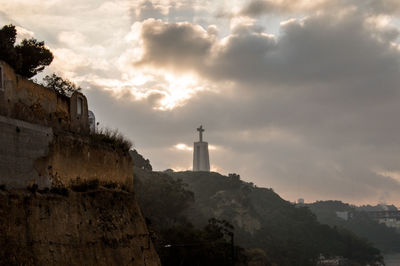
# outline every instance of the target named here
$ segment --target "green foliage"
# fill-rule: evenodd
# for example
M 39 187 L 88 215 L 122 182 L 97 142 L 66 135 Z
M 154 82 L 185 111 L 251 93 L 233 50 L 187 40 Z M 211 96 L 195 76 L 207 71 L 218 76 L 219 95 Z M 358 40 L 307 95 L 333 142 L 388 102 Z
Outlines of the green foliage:
M 19 44 L 15 46 L 17 32 L 14 25 L 5 25 L 0 31 L 0 60 L 3 60 L 13 67 L 16 72 L 17 73 L 28 78 L 33 77 L 51 63 L 53 59 L 53 55 L 50 50 L 46 48 L 43 41 L 41 42 L 34 39 L 25 39 Z
M 61 95 L 62 95 L 66 96 L 71 94 L 76 91 L 80 91 L 81 89 L 82 88 L 78 87 L 72 82 L 67 79 L 65 79 L 53 73 L 51 76 L 47 75 L 43 78 L 44 83 L 43 84 L 46 88 L 50 89 Z

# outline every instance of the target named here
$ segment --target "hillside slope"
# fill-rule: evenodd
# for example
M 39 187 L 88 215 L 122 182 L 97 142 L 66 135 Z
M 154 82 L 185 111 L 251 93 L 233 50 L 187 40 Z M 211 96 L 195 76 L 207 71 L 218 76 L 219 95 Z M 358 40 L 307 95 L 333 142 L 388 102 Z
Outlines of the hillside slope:
M 319 201 L 314 203 L 306 205 L 312 212 L 316 214 L 319 221 L 329 225 L 345 228 L 355 233 L 361 237 L 367 238 L 377 247 L 385 253 L 400 252 L 400 234 L 395 229 L 390 228 L 371 219 L 364 210 L 377 210 L 379 207 L 363 207 L 359 208 L 339 201 Z M 352 215 L 347 221 L 338 217 L 335 212 L 343 212 L 345 211 Z M 391 209 L 395 209 L 394 205 Z
M 188 184 L 188 189 L 194 192 L 195 200 L 194 207 L 189 210 L 187 215 L 191 221 L 197 225 L 203 225 L 208 218 L 213 217 L 231 222 L 235 227 L 235 237 L 238 243 L 247 248 L 262 248 L 273 261 L 279 265 L 314 265 L 319 255 L 323 254 L 327 256 L 339 255 L 363 264 L 379 260 L 380 255 L 379 250 L 374 248 L 364 240 L 343 229 L 332 228 L 327 225 L 323 225 L 318 222 L 315 215 L 304 207 L 298 207 L 283 199 L 271 189 L 256 187 L 250 183 L 243 182 L 238 175 L 225 176 L 211 172 L 174 172 L 168 171 L 167 174 L 176 179 L 182 179 L 184 183 Z

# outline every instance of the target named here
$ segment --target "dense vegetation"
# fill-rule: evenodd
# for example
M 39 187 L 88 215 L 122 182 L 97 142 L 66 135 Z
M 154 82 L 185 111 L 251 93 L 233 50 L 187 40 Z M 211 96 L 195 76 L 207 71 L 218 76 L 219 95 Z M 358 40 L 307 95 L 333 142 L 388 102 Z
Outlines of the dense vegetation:
M 93 143 L 105 143 L 110 145 L 116 149 L 120 150 L 124 152 L 129 152 L 129 151 L 132 146 L 132 142 L 116 129 L 102 128 L 96 128 L 95 132 L 91 132 L 90 137 L 90 141 Z
M 154 244 L 163 265 L 185 265 L 189 266 L 202 265 L 231 265 L 234 257 L 237 265 L 245 264 L 246 257 L 242 248 L 234 245 L 233 241 L 233 227 L 229 222 L 215 219 L 209 219 L 203 227 L 194 227 L 187 219 L 185 212 L 194 204 L 194 195 L 181 180 L 176 180 L 163 173 L 150 172 L 139 167 L 134 168 L 135 191 L 136 195 L 153 237 Z M 135 161 L 141 159 L 139 154 L 132 153 Z
M 317 220 L 316 216 L 305 207 L 298 207 L 280 198 L 272 189 L 258 188 L 248 183 L 241 181 L 238 175 L 223 176 L 217 173 L 195 172 L 186 172 L 168 173 L 171 177 L 182 180 L 189 185 L 188 188 L 193 191 L 196 198 L 195 205 L 192 212 L 188 213 L 188 217 L 199 224 L 204 223 L 205 217 L 212 216 L 232 222 L 236 229 L 235 233 L 239 244 L 247 248 L 262 248 L 266 253 L 270 261 L 279 265 L 314 265 L 319 255 L 322 254 L 328 257 L 333 256 L 342 256 L 354 262 L 364 264 L 373 262 L 381 259 L 380 252 L 365 240 L 343 228 L 333 228 L 327 225 L 320 224 Z
M 28 78 L 31 78 L 41 71 L 52 62 L 53 56 L 50 50 L 46 48 L 44 42 L 40 42 L 33 38 L 29 39 L 24 39 L 20 44 L 16 44 L 17 31 L 14 25 L 5 25 L 0 30 L 0 59 L 6 62 L 19 74 Z
M 135 191 L 144 215 L 149 219 L 150 227 L 155 231 L 157 249 L 165 265 L 179 265 L 177 258 L 184 259 L 183 265 L 229 265 L 229 260 L 222 262 L 217 260 L 220 256 L 230 258 L 229 245 L 230 238 L 228 232 L 232 232 L 236 244 L 246 248 L 245 252 L 238 247 L 235 248 L 236 258 L 236 265 L 253 263 L 258 260 L 259 265 L 315 265 L 321 253 L 327 257 L 342 256 L 351 260 L 355 264 L 364 264 L 382 260 L 379 250 L 375 248 L 365 240 L 340 227 L 332 227 L 319 223 L 315 215 L 306 207 L 298 207 L 280 198 L 272 189 L 258 188 L 252 184 L 241 181 L 239 175 L 232 174 L 227 177 L 217 173 L 195 172 L 174 172 L 170 170 L 163 172 L 153 172 L 135 167 Z M 234 230 L 223 231 L 220 227 L 219 238 L 215 237 L 209 240 L 209 220 L 213 216 L 220 222 L 225 221 L 234 226 Z M 171 249 L 169 245 L 176 247 Z M 224 243 L 218 246 L 220 242 Z
M 371 219 L 364 210 L 375 211 L 379 210 L 379 206 L 369 206 L 357 207 L 337 201 L 319 201 L 312 204 L 307 205 L 312 212 L 316 214 L 319 221 L 329 225 L 347 229 L 361 237 L 368 238 L 373 244 L 384 252 L 400 252 L 400 234 L 395 229 L 390 228 Z M 336 211 L 346 211 L 351 213 L 351 218 L 347 221 L 336 216 Z M 390 206 L 389 210 L 396 210 L 394 206 Z

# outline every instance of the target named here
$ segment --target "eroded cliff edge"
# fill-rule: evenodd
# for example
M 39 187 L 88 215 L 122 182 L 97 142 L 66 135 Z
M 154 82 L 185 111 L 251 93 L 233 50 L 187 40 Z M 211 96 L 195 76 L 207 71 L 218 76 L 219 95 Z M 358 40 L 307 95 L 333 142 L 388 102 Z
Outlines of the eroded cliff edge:
M 56 191 L 30 191 L 24 190 L 0 191 L 0 265 L 160 265 L 159 258 L 153 247 L 150 236 L 136 200 L 133 193 L 114 188 L 99 187 L 94 189 L 80 192 L 70 190 Z

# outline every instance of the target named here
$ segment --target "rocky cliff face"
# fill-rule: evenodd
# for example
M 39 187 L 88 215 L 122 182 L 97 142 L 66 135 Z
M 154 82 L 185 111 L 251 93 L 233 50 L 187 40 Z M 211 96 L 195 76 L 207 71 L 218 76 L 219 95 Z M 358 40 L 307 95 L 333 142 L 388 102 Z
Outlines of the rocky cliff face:
M 150 236 L 136 200 L 133 194 L 128 192 L 117 189 L 98 188 L 87 192 L 60 191 L 63 193 L 16 191 L 0 191 L 0 265 L 160 265 L 160 261 L 153 247 Z

